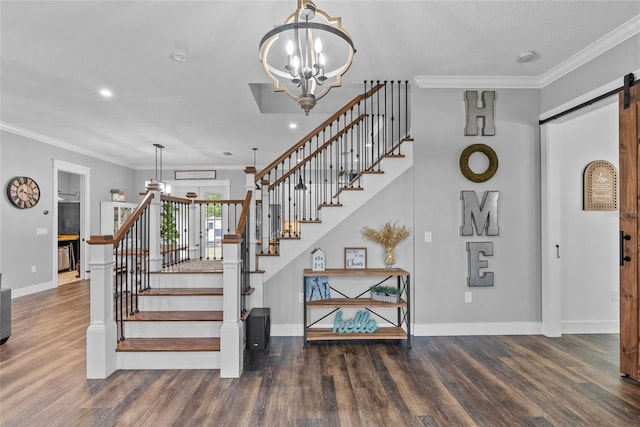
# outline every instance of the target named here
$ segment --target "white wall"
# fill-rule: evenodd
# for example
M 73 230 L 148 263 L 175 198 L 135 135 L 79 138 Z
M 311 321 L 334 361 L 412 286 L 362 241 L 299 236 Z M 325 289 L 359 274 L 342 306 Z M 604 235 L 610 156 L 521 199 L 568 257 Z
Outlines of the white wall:
M 560 225 L 561 257 L 560 261 L 562 290 L 561 297 L 561 328 L 563 333 L 619 332 L 619 307 L 618 296 L 619 282 L 618 211 L 583 211 L 583 175 L 585 167 L 593 160 L 606 160 L 618 167 L 618 107 L 614 96 L 605 106 L 561 123 L 551 126 L 549 144 L 554 144 L 554 151 L 558 157 L 556 164 L 559 169 L 557 182 L 552 183 L 559 192 L 559 204 L 550 215 L 559 215 Z
M 384 251 L 381 245 L 362 239 L 361 231 L 366 227 L 377 228 L 390 221 L 410 227 L 413 223 L 413 170 L 410 169 L 362 206 L 325 236 L 313 244 L 314 249 L 317 245 L 326 252 L 326 268 L 344 268 L 344 247 L 367 247 L 367 265 L 372 268 L 384 268 Z M 302 253 L 284 269 L 277 273 L 264 284 L 265 306 L 271 308 L 272 335 L 302 335 L 303 311 L 303 304 L 299 303 L 299 293 L 302 292 L 303 269 L 312 267 L 310 251 Z M 397 262 L 394 266 L 413 272 L 413 242 L 415 235 L 413 228 L 411 236 L 396 248 Z M 306 226 L 319 226 L 315 224 L 302 224 L 302 235 Z M 421 310 L 420 303 L 416 303 L 414 309 Z M 412 284 L 416 282 L 412 276 Z M 328 323 L 334 320 L 332 316 Z
M 415 247 L 416 334 L 424 335 L 498 333 L 537 333 L 541 319 L 540 259 L 540 163 L 538 113 L 540 92 L 536 90 L 497 90 L 495 110 L 496 135 L 491 137 L 464 137 L 465 117 L 464 91 L 472 88 L 448 89 L 420 89 L 413 87 L 412 92 L 412 134 L 415 139 L 415 209 L 414 213 Z M 481 198 L 484 191 L 499 191 L 499 236 L 461 237 L 459 231 L 462 222 L 460 194 L 463 190 L 475 191 Z M 495 177 L 478 185 L 464 178 L 459 169 L 459 157 L 464 148 L 474 143 L 483 143 L 492 147 L 499 157 L 499 167 Z M 495 286 L 487 288 L 467 288 L 468 267 L 466 242 L 493 241 L 495 255 L 486 258 L 490 266 L 485 270 L 495 273 Z M 472 292 L 473 303 L 464 303 L 464 292 Z M 433 241 L 425 244 L 423 234 L 432 231 Z
M 53 159 L 59 160 L 83 166 L 91 169 L 91 184 L 90 207 L 91 216 L 90 235 L 100 234 L 99 210 L 99 201 L 110 199 L 110 188 L 133 189 L 133 170 L 63 149 L 4 131 L 0 131 L 0 166 L 2 187 L 6 188 L 7 181 L 13 176 L 29 176 L 38 182 L 41 193 L 41 201 L 31 209 L 17 209 L 10 205 L 3 190 L 4 202 L 0 204 L 1 236 L 0 242 L 2 257 L 2 286 L 13 288 L 13 297 L 57 286 L 57 280 L 53 276 L 54 254 L 52 249 L 57 236 L 53 236 L 54 225 L 53 201 L 58 189 L 53 187 Z M 47 235 L 36 235 L 36 228 L 47 229 Z M 36 266 L 36 273 L 32 273 L 32 266 Z

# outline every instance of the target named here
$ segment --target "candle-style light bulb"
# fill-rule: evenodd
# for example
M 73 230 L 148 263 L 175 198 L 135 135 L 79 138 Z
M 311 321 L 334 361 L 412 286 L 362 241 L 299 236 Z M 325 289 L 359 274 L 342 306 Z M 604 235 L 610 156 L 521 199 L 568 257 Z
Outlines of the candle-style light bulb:
M 289 56 L 290 56 L 293 54 L 294 48 L 293 43 L 290 39 L 287 43 L 286 47 L 286 51 Z

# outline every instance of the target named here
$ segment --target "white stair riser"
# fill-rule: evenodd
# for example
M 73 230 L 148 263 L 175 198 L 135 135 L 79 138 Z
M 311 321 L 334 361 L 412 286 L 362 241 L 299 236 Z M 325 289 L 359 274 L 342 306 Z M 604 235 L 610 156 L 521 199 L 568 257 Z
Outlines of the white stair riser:
M 139 296 L 139 311 L 200 311 L 223 310 L 223 301 L 222 296 Z
M 220 369 L 220 352 L 117 352 L 117 365 L 118 369 L 131 370 L 143 370 L 150 369 L 154 370 L 171 369 Z
M 223 287 L 223 274 L 203 273 L 169 273 L 167 274 L 150 274 L 150 286 L 153 288 L 192 288 L 215 287 Z
M 133 322 L 125 322 L 125 337 L 130 338 L 200 338 L 219 337 L 222 322 L 208 321 L 181 321 L 163 322 L 155 321 L 151 322 L 139 321 Z

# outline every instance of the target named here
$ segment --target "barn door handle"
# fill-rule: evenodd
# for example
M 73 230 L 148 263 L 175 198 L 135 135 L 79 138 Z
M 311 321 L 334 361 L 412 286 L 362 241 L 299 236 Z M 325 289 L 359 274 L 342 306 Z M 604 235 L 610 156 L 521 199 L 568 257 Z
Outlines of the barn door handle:
M 557 244 L 555 245 L 557 253 L 556 258 L 560 258 L 560 248 L 559 244 Z
M 620 266 L 623 266 L 625 261 L 630 262 L 631 261 L 631 257 L 627 255 L 628 256 L 624 256 L 624 241 L 627 240 L 627 241 L 631 240 L 631 236 L 629 234 L 625 234 L 621 229 L 620 234 Z

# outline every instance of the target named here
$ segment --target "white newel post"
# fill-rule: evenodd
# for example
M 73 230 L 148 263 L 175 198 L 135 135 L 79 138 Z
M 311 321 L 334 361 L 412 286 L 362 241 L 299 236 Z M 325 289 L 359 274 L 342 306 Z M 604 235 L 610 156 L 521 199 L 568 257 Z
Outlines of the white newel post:
M 247 167 L 245 170 L 246 176 L 245 193 L 252 190 L 252 195 L 250 203 L 248 219 L 249 223 L 249 236 L 244 237 L 248 239 L 249 245 L 250 269 L 252 272 L 256 270 L 256 249 L 258 237 L 256 234 L 256 209 L 257 191 L 255 187 L 255 175 L 256 171 L 255 167 Z
M 160 231 L 161 229 L 161 217 L 160 213 L 162 208 L 161 191 L 154 188 L 153 183 L 148 185 L 147 190 L 155 194 L 148 207 L 150 216 L 149 223 L 149 267 L 150 271 L 158 271 L 162 270 L 163 258 L 161 251 Z
M 86 350 L 87 366 L 87 379 L 105 379 L 117 369 L 116 347 L 117 343 L 117 326 L 113 318 L 113 263 L 113 236 L 92 236 L 88 242 L 90 249 L 90 255 L 89 264 L 91 272 L 90 287 L 90 325 L 87 330 Z
M 244 326 L 240 316 L 240 294 L 241 274 L 240 237 L 232 236 L 224 236 L 223 243 L 224 260 L 223 265 L 223 322 L 220 333 L 220 357 L 221 361 L 220 376 L 224 378 L 237 378 L 241 376 L 243 369 Z
M 270 227 L 269 219 L 270 207 L 269 193 L 268 189 L 269 185 L 269 180 L 262 180 L 261 186 L 262 200 L 262 253 L 269 253 L 270 249 L 270 237 L 269 235 Z
M 198 218 L 197 206 L 193 199 L 189 207 L 189 228 L 188 226 L 189 234 L 188 238 L 189 240 L 189 259 L 195 259 L 199 258 L 199 254 L 200 240 L 198 236 L 200 236 L 200 229 L 201 225 Z

